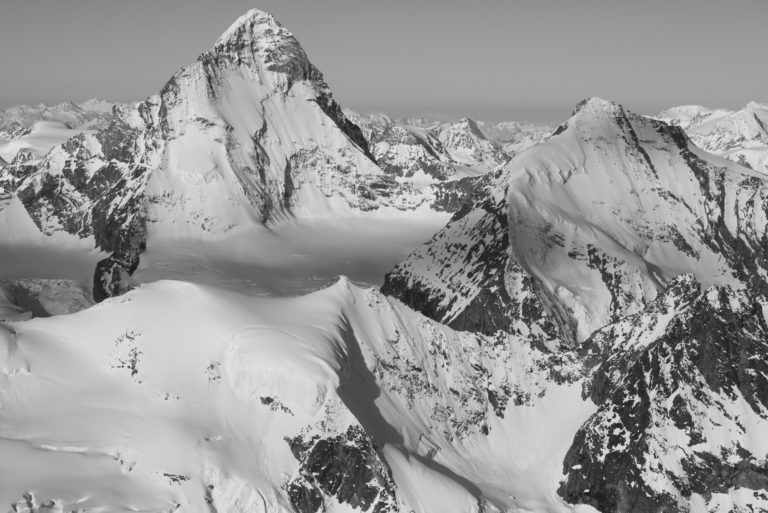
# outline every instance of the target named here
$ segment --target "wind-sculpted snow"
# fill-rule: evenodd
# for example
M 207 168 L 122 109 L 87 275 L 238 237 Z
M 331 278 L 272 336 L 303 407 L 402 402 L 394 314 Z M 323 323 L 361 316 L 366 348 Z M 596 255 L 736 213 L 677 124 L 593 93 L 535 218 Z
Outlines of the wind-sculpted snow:
M 455 332 L 372 290 L 359 289 L 342 278 L 335 286 L 303 297 L 288 299 L 260 299 L 180 282 L 157 282 L 75 314 L 0 325 L 0 443 L 1 503 L 10 505 L 108 511 L 146 510 L 165 511 L 433 512 L 507 511 L 517 507 L 555 511 L 569 510 L 555 495 L 562 460 L 571 437 L 595 408 L 580 399 L 582 368 L 571 356 L 547 354 L 531 347 L 524 339 L 507 336 L 491 337 Z
M 765 293 L 767 204 L 768 184 L 763 176 L 706 153 L 692 145 L 680 128 L 626 112 L 621 106 L 595 98 L 579 105 L 576 112 L 549 140 L 519 155 L 480 189 L 471 207 L 455 216 L 447 227 L 390 273 L 383 289 L 432 317 L 462 328 L 460 319 L 482 317 L 483 321 L 466 327 L 489 332 L 511 326 L 526 315 L 510 305 L 522 282 L 537 310 L 554 320 L 563 342 L 574 344 L 585 339 L 596 329 L 642 309 L 676 274 L 691 272 L 706 285 L 727 284 Z M 491 293 L 491 308 L 483 295 Z
M 768 350 L 768 330 L 761 305 L 746 292 L 718 286 L 703 290 L 690 274 L 672 282 L 667 292 L 641 312 L 596 332 L 584 345 L 585 357 L 598 365 L 585 393 L 600 407 L 577 434 L 563 464 L 566 477 L 559 491 L 567 501 L 591 504 L 603 511 L 762 511 L 768 504 L 768 370 L 765 357 Z

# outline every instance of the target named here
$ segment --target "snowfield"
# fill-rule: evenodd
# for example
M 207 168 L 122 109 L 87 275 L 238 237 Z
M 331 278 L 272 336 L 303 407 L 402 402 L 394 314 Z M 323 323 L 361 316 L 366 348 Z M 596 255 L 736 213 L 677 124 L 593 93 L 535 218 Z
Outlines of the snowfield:
M 294 299 L 261 299 L 184 282 L 159 281 L 76 314 L 5 324 L 0 327 L 0 452 L 6 456 L 0 459 L 0 503 L 33 510 L 172 511 L 292 511 L 289 489 L 313 476 L 292 451 L 291 439 L 317 443 L 360 426 L 373 438 L 373 446 L 349 441 L 355 450 L 341 465 L 363 465 L 359 453 L 378 461 L 374 446 L 388 459 L 373 503 L 386 503 L 389 511 L 506 511 L 519 506 L 525 510 L 568 511 L 555 492 L 561 461 L 573 433 L 595 407 L 581 400 L 578 378 L 561 385 L 545 382 L 537 365 L 547 357 L 510 338 L 500 346 L 487 337 L 458 333 L 425 318 L 373 290 L 358 288 L 343 277 L 332 287 Z M 477 394 L 476 387 L 502 383 L 528 399 L 507 408 L 502 419 Z M 313 486 L 321 491 L 329 511 L 354 511 L 344 494 L 318 480 Z M 477 384 L 477 368 L 486 368 L 488 384 Z M 348 470 L 349 481 L 368 475 L 358 468 Z M 344 483 L 357 491 L 367 483 Z M 471 348 L 469 360 L 456 357 Z M 487 497 L 478 504 L 478 489 Z

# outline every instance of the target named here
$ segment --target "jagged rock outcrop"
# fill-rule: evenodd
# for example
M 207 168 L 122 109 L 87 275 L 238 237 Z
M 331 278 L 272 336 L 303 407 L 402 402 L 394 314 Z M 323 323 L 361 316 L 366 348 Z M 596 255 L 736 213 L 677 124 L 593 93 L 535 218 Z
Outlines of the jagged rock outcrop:
M 289 484 L 287 491 L 292 505 L 298 513 L 314 513 L 325 510 L 323 504 L 327 497 L 332 497 L 340 503 L 362 511 L 376 513 L 394 513 L 399 510 L 395 493 L 395 486 L 388 468 L 379 458 L 373 441 L 359 425 L 351 425 L 346 432 L 333 436 L 299 436 L 287 440 L 295 457 L 300 463 L 300 475 Z
M 692 501 L 712 505 L 730 495 L 732 502 L 741 493 L 754 494 L 756 512 L 768 497 L 768 454 L 759 441 L 768 427 L 768 330 L 760 301 L 749 293 L 718 285 L 702 291 L 696 279 L 687 274 L 671 282 L 666 292 L 642 311 L 594 333 L 581 349 L 585 358 L 597 365 L 584 393 L 600 408 L 580 429 L 564 461 L 565 478 L 558 491 L 567 502 L 591 504 L 601 511 L 669 512 L 690 511 Z

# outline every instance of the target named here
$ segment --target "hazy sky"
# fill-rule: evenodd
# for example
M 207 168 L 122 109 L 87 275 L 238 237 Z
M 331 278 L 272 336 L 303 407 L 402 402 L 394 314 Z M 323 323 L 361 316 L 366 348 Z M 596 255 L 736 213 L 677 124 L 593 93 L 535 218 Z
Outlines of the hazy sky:
M 421 0 L 2 0 L 0 7 L 0 107 L 21 103 L 95 97 L 122 101 L 139 100 L 157 91 L 176 69 L 194 60 L 241 14 L 253 6 L 272 13 L 298 37 L 311 59 L 323 72 L 341 104 L 363 110 L 381 110 L 396 115 L 437 112 L 489 119 L 534 119 L 558 121 L 566 117 L 577 100 L 595 95 L 615 100 L 636 111 L 650 114 L 672 105 L 694 103 L 717 107 L 740 107 L 752 99 L 768 103 L 768 0 L 528 0 L 486 1 Z

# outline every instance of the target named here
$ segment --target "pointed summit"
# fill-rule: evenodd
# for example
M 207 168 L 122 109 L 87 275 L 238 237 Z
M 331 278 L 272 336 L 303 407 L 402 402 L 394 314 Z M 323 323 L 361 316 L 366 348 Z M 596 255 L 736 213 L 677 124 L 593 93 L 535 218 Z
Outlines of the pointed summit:
M 642 308 L 679 273 L 693 273 L 704 286 L 730 284 L 738 277 L 756 276 L 756 269 L 768 268 L 768 260 L 758 251 L 735 249 L 741 237 L 749 237 L 748 248 L 759 248 L 764 213 L 752 198 L 764 198 L 768 193 L 768 180 L 703 152 L 691 144 L 681 129 L 625 110 L 619 105 L 597 97 L 580 103 L 574 115 L 549 140 L 515 157 L 503 170 L 486 178 L 483 192 L 426 245 L 415 251 L 386 277 L 384 291 L 428 315 L 457 328 L 484 329 L 488 333 L 534 322 L 508 298 L 531 293 L 556 322 L 564 340 L 576 345 L 596 329 Z M 511 279 L 513 267 L 533 280 Z
M 200 62 L 221 64 L 227 62 L 237 65 L 245 65 L 287 74 L 290 81 L 303 80 L 314 80 L 321 83 L 323 78 L 319 70 L 311 64 L 306 54 L 295 36 L 271 15 L 253 8 L 235 21 L 217 40 L 211 49 L 203 53 L 199 58 Z
M 14 189 L 23 198 L 23 205 L 42 233 L 66 232 L 81 238 L 92 238 L 95 246 L 112 255 L 98 263 L 94 278 L 94 297 L 98 300 L 129 290 L 131 277 L 149 240 L 174 236 L 205 240 L 239 229 L 295 217 L 328 218 L 349 211 L 368 211 L 384 206 L 405 209 L 414 208 L 426 199 L 416 193 L 406 197 L 397 182 L 381 184 L 382 170 L 374 163 L 360 129 L 345 117 L 319 70 L 312 65 L 296 38 L 272 16 L 256 9 L 240 17 L 197 61 L 176 71 L 160 92 L 135 105 L 116 108 L 108 127 L 50 150 L 62 158 L 47 158 Z M 69 166 L 89 170 L 74 177 L 63 170 Z
M 619 104 L 596 96 L 585 99 L 577 103 L 572 112 L 571 116 L 556 129 L 552 136 L 556 136 L 573 127 L 578 127 L 585 128 L 589 131 L 594 130 L 599 124 L 607 122 L 617 127 L 627 126 L 629 113 Z
M 467 117 L 463 117 L 454 124 L 458 127 L 461 127 L 473 134 L 484 139 L 485 137 L 479 128 L 477 123 L 474 119 Z
M 620 104 L 595 96 L 580 101 L 574 108 L 572 116 L 574 117 L 578 114 L 594 117 L 602 118 L 607 117 L 615 117 L 625 112 L 623 107 Z
M 244 32 L 252 34 L 258 32 L 257 26 L 266 28 L 267 26 L 278 27 L 282 28 L 282 26 L 272 15 L 255 8 L 248 11 L 233 22 L 230 26 L 217 40 L 214 47 L 231 39 L 236 38 L 239 34 Z

